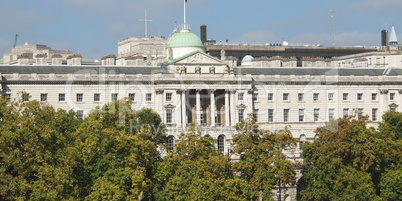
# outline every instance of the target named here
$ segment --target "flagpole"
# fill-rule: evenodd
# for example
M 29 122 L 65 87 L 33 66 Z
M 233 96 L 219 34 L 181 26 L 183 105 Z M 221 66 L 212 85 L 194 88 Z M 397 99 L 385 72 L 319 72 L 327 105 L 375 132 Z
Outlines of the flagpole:
M 186 0 L 184 0 L 184 26 L 186 26 Z

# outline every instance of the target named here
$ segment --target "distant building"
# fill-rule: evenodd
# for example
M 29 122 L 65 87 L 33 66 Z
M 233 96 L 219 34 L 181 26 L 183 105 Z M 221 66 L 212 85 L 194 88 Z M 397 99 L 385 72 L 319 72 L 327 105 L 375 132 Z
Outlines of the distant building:
M 26 43 L 23 45 L 12 48 L 10 53 L 4 53 L 3 56 L 3 63 L 6 64 L 14 64 L 18 63 L 18 58 L 22 55 L 28 59 L 28 63 L 36 63 L 35 59 L 41 57 L 39 58 L 43 58 L 44 62 L 49 63 L 50 63 L 53 56 L 53 55 L 60 56 L 60 57 L 62 61 L 66 61 L 68 56 L 76 54 L 72 51 L 65 50 L 67 51 L 59 50 L 53 50 L 45 45 L 40 45 L 36 44 L 32 45 L 29 45 Z

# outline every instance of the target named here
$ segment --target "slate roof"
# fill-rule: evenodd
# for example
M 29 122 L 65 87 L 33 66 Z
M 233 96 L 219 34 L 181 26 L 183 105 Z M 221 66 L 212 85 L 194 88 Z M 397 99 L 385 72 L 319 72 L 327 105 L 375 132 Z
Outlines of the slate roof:
M 127 74 L 148 74 L 167 73 L 163 67 L 153 66 L 152 67 L 146 66 L 66 66 L 68 65 L 57 66 L 45 65 L 47 66 L 25 65 L 0 65 L 0 73 L 7 74 L 15 73 L 24 74 L 29 74 L 34 73 L 41 74 L 56 73 L 54 74 L 85 73 L 97 74 L 100 73 Z M 234 69 L 236 74 L 244 75 L 248 74 L 255 75 L 307 75 L 315 76 L 326 75 L 332 75 L 347 76 L 351 75 L 358 76 L 377 76 L 382 75 L 395 76 L 402 75 L 402 69 L 396 68 L 322 68 L 318 67 L 314 68 L 302 67 L 239 67 Z
M 402 75 L 402 69 L 397 69 L 389 68 L 385 69 L 377 68 L 323 68 L 293 67 L 283 67 L 279 68 L 271 67 L 264 68 L 258 67 L 240 67 L 235 69 L 236 73 L 239 74 L 264 75 L 310 75 L 314 76 L 325 75 L 332 75 L 347 76 L 351 75 L 358 76 L 366 76 L 364 75 L 373 76 L 377 76 L 385 74 L 394 76 L 398 75 Z
M 27 65 L 0 65 L 0 73 L 7 74 L 14 73 L 25 74 L 29 74 L 34 73 L 41 74 L 56 73 L 54 74 L 85 73 L 89 73 L 94 74 L 103 73 L 126 74 L 145 74 L 162 73 L 162 67 L 140 67 L 126 66 L 122 67 L 110 66 L 69 66 L 65 65 L 59 66 L 53 66 L 49 65 L 45 66 Z

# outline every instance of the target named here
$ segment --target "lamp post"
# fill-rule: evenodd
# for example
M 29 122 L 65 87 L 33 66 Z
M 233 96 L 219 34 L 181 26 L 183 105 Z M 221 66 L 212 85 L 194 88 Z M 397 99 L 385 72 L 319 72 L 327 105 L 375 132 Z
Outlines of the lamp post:
M 279 181 L 279 188 L 277 194 L 276 194 L 278 198 L 278 199 L 276 200 L 281 201 L 281 181 Z

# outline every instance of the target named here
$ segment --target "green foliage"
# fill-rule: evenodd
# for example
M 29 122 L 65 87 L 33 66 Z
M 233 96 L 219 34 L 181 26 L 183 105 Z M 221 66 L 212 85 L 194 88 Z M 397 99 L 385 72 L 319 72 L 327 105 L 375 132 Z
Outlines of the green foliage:
M 265 198 L 272 198 L 272 191 L 274 187 L 280 185 L 284 187 L 290 184 L 295 184 L 295 173 L 292 162 L 286 159 L 286 157 L 282 152 L 283 149 L 292 149 L 296 146 L 296 141 L 292 136 L 288 129 L 281 130 L 273 132 L 261 129 L 255 123 L 251 117 L 242 121 L 235 126 L 237 133 L 234 137 L 235 151 L 241 155 L 240 161 L 234 164 L 236 171 L 240 174 L 240 178 L 247 183 L 246 192 L 254 201 L 261 196 Z
M 135 200 L 149 197 L 153 188 L 153 180 L 154 168 L 161 159 L 155 142 L 141 135 L 143 131 L 130 133 L 132 126 L 132 119 L 139 119 L 131 108 L 131 102 L 127 100 L 116 101 L 95 109 L 83 120 L 77 119 L 74 111 L 56 110 L 51 106 L 43 102 L 34 101 L 26 102 L 20 100 L 12 101 L 0 96 L 0 200 Z M 143 121 L 152 124 L 160 124 L 154 112 L 149 110 L 142 113 L 150 112 L 152 118 L 147 118 Z M 162 129 L 161 136 L 165 135 Z
M 134 133 L 140 133 L 143 138 L 146 139 L 153 141 L 155 144 L 160 145 L 165 144 L 167 139 L 166 132 L 166 127 L 162 122 L 160 115 L 151 109 L 149 108 L 143 108 L 135 113 L 137 118 L 136 121 L 132 121 L 132 125 L 131 132 Z
M 72 148 L 75 136 L 73 132 L 80 123 L 80 120 L 76 119 L 73 112 L 66 112 L 62 110 L 55 111 L 53 107 L 41 102 L 35 101 L 27 102 L 6 100 L 0 96 L 0 117 L 1 115 L 0 127 L 0 200 L 51 200 L 72 199 L 78 196 L 78 191 L 76 181 L 73 177 L 73 171 L 75 164 L 75 152 Z
M 162 188 L 155 192 L 157 196 L 157 200 L 245 200 L 245 196 L 243 190 L 246 187 L 244 181 L 235 177 L 233 170 L 233 166 L 226 156 L 216 150 L 214 145 L 215 141 L 210 137 L 202 137 L 200 132 L 193 126 L 189 128 L 188 133 L 181 134 L 179 141 L 175 146 L 175 149 L 165 157 L 163 162 L 160 165 L 156 177 L 159 183 Z
M 76 142 L 76 149 L 78 153 L 78 165 L 75 170 L 78 174 L 76 180 L 80 181 L 80 195 L 95 199 L 108 198 L 117 200 L 123 197 L 127 199 L 136 199 L 145 193 L 149 193 L 152 188 L 149 184 L 152 180 L 154 163 L 160 161 L 160 157 L 155 144 L 150 140 L 141 136 L 141 131 L 136 133 L 130 133 L 130 120 L 138 118 L 131 109 L 131 102 L 127 100 L 121 100 L 110 103 L 101 108 L 96 108 L 83 122 L 76 132 L 79 137 Z M 101 188 L 96 188 L 100 185 L 105 185 Z
M 302 171 L 304 180 L 307 182 L 307 188 L 301 194 L 303 200 L 379 200 L 383 199 L 390 200 L 401 200 L 401 177 L 395 176 L 401 172 L 402 146 L 401 141 L 397 137 L 398 128 L 394 125 L 400 125 L 400 114 L 396 114 L 392 112 L 384 115 L 385 122 L 380 125 L 379 129 L 367 128 L 367 118 L 360 118 L 357 120 L 352 117 L 346 119 L 332 120 L 325 126 L 317 129 L 316 132 L 321 137 L 313 143 L 306 143 L 303 147 L 302 155 L 306 168 Z

